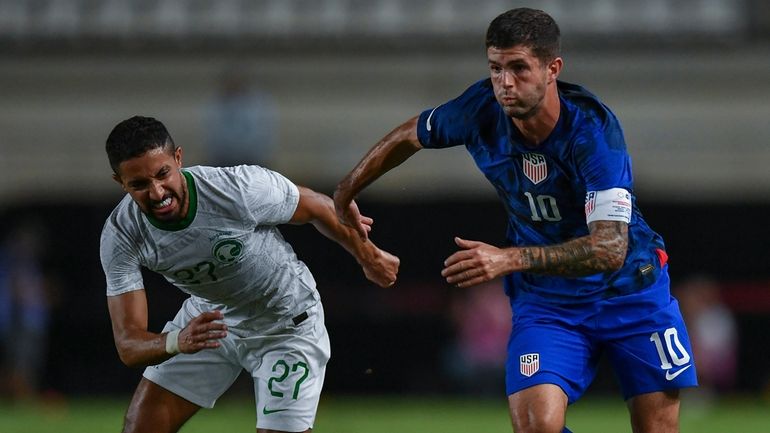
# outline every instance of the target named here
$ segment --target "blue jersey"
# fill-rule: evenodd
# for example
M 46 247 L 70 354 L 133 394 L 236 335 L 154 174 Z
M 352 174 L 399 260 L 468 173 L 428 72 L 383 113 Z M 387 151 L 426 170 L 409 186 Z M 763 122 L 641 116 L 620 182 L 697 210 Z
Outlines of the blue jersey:
M 595 96 L 580 86 L 558 81 L 561 110 L 557 124 L 546 140 L 536 147 L 528 147 L 524 138 L 496 100 L 490 79 L 485 79 L 474 84 L 457 98 L 435 108 L 426 110 L 420 115 L 417 129 L 420 142 L 424 148 L 441 148 L 464 145 L 488 180 L 493 184 L 506 209 L 508 218 L 507 238 L 511 246 L 546 246 L 560 243 L 589 234 L 586 218 L 592 192 L 621 188 L 631 193 L 632 212 L 629 225 L 629 243 L 625 262 L 621 270 L 581 277 L 564 277 L 522 272 L 511 273 L 505 277 L 506 292 L 512 299 L 540 301 L 562 304 L 590 302 L 636 291 L 654 282 L 661 273 L 664 246 L 662 238 L 647 225 L 636 205 L 630 161 L 620 124 L 614 114 Z

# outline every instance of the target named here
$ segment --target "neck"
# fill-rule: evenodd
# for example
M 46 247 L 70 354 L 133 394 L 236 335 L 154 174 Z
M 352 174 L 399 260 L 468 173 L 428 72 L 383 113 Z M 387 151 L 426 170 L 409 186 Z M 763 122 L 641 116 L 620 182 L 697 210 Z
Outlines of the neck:
M 184 202 L 180 213 L 181 219 L 185 219 L 189 213 L 190 197 L 188 185 L 188 181 L 185 175 L 181 172 L 180 168 L 180 173 L 183 179 L 182 186 Z
M 545 95 L 540 106 L 534 115 L 526 119 L 519 119 L 513 118 L 512 121 L 527 141 L 535 147 L 539 146 L 550 134 L 555 127 L 558 121 L 560 113 L 560 101 L 556 84 L 556 79 L 547 86 Z

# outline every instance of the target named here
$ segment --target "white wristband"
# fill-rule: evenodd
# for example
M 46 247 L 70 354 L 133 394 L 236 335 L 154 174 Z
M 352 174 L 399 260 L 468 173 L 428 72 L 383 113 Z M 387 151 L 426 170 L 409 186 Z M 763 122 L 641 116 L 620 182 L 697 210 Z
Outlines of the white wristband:
M 169 331 L 166 335 L 165 349 L 168 354 L 174 355 L 179 353 L 178 335 L 182 331 L 179 329 Z

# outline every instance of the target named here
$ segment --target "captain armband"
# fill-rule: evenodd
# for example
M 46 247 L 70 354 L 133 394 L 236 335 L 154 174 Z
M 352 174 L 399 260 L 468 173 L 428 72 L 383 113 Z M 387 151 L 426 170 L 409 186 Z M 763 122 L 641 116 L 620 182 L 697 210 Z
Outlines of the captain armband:
M 611 189 L 599 191 L 589 191 L 586 195 L 585 206 L 586 222 L 589 224 L 594 221 L 622 221 L 630 224 L 633 209 L 631 195 L 627 190 L 620 188 L 611 188 Z
M 166 335 L 165 349 L 168 354 L 174 355 L 179 353 L 178 337 L 181 330 L 179 329 L 169 331 Z

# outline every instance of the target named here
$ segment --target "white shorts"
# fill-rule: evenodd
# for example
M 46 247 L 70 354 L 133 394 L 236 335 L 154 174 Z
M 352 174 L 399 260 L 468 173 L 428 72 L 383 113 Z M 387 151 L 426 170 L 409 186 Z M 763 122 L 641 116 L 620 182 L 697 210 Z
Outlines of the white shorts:
M 257 428 L 294 432 L 306 430 L 313 427 L 324 379 L 326 364 L 330 357 L 330 344 L 325 325 L 322 305 L 318 303 L 307 311 L 307 317 L 296 325 L 292 324 L 283 330 L 273 331 L 268 335 L 259 335 L 254 331 L 248 333 L 241 330 L 229 329 L 219 348 L 203 350 L 194 354 L 179 354 L 158 365 L 146 367 L 143 376 L 158 385 L 201 407 L 212 408 L 219 397 L 232 385 L 243 369 L 251 373 L 254 383 L 257 414 Z M 173 321 L 166 324 L 163 332 L 183 328 L 193 317 L 184 304 Z M 305 314 L 296 317 L 298 322 Z

